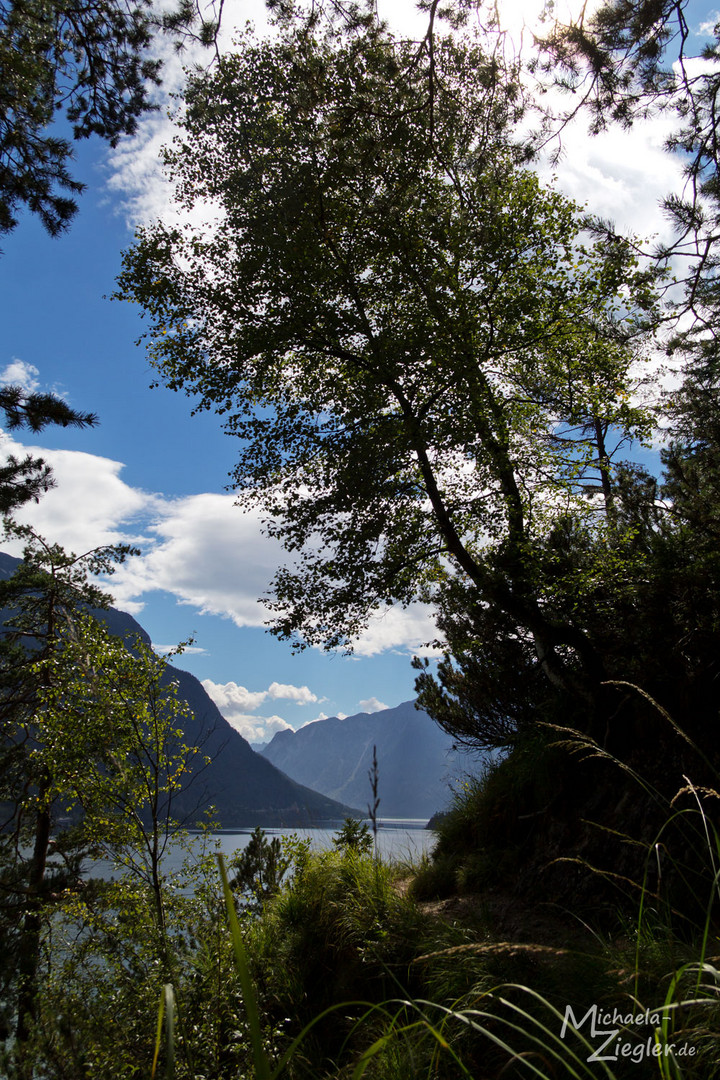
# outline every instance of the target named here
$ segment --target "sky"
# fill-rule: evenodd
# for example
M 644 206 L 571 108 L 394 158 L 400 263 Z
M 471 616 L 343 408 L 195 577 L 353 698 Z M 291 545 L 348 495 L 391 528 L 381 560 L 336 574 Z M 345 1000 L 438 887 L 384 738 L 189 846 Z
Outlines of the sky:
M 413 697 L 414 674 L 409 661 L 435 634 L 429 609 L 389 610 L 375 620 L 350 657 L 308 649 L 298 654 L 265 632 L 267 612 L 259 601 L 283 555 L 263 534 L 257 517 L 240 510 L 227 486 L 237 452 L 214 414 L 190 415 L 190 400 L 163 387 L 152 388 L 153 374 L 142 346 L 136 344 L 143 328 L 137 308 L 108 298 L 137 224 L 174 213 L 157 159 L 158 148 L 172 137 L 172 124 L 165 110 L 142 121 L 138 133 L 113 150 L 96 140 L 78 145 L 73 173 L 88 185 L 71 230 L 53 240 L 29 214 L 1 244 L 0 293 L 3 299 L 0 380 L 62 394 L 75 409 L 97 413 L 100 424 L 91 430 L 49 428 L 39 435 L 0 433 L 0 453 L 39 452 L 52 465 L 58 486 L 19 516 L 50 540 L 78 553 L 102 544 L 131 541 L 143 551 L 108 583 L 117 606 L 135 615 L 160 650 L 194 639 L 178 663 L 201 679 L 225 717 L 250 741 L 266 741 L 277 731 L 324 717 L 390 708 Z M 613 131 L 592 139 L 580 123 L 566 133 L 563 159 L 545 175 L 570 196 L 639 236 L 663 235 L 667 227 L 657 209 L 658 199 L 681 184 L 680 161 L 663 153 L 668 122 L 656 119 L 630 132 Z M 258 0 L 225 0 L 222 43 L 230 42 L 233 27 L 251 19 L 261 28 L 265 18 Z M 403 32 L 423 26 L 411 5 L 392 4 L 383 13 Z M 705 4 L 690 4 L 687 18 L 699 48 L 704 25 L 718 17 Z M 534 20 L 534 8 L 520 3 L 501 7 L 512 26 Z M 180 62 L 168 57 L 167 88 L 181 85 Z M 20 555 L 17 543 L 5 541 L 0 548 Z

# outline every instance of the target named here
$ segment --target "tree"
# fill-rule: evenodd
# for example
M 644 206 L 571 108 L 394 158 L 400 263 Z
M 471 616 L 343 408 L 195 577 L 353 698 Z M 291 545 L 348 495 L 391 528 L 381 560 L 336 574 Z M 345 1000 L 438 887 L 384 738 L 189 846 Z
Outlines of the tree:
M 173 796 L 179 790 L 192 750 L 184 745 L 181 727 L 188 709 L 164 678 L 166 665 L 139 641 L 132 651 L 89 614 L 88 608 L 106 607 L 109 599 L 87 579 L 89 574 L 107 573 L 130 552 L 127 547 L 104 549 L 77 557 L 36 537 L 29 529 L 13 527 L 29 541 L 16 575 L 0 584 L 0 604 L 7 618 L 0 646 L 0 696 L 3 828 L 0 834 L 0 886 L 2 890 L 3 1006 L 14 1014 L 14 1054 L 21 1076 L 27 1072 L 25 1059 L 35 1019 L 43 951 L 52 912 L 81 890 L 81 865 L 88 855 L 104 852 L 139 880 L 152 904 L 155 954 L 169 980 L 172 960 L 167 934 L 161 861 L 175 826 L 171 816 Z
M 75 876 L 84 853 L 75 843 L 55 845 L 52 837 L 53 817 L 58 813 L 58 772 L 67 779 L 68 766 L 54 760 L 59 731 L 44 725 L 43 699 L 53 680 L 52 668 L 62 650 L 62 642 L 84 605 L 106 606 L 107 602 L 100 590 L 86 581 L 88 572 L 112 572 L 112 561 L 125 558 L 128 549 L 108 549 L 81 557 L 67 556 L 59 547 L 46 544 L 25 528 L 12 527 L 12 531 L 28 540 L 23 562 L 14 576 L 0 583 L 0 606 L 10 618 L 0 642 L 2 665 L 2 797 L 3 807 L 2 852 L 4 935 L 4 978 L 17 983 L 17 1038 L 21 1044 L 27 1037 L 28 1021 L 32 1014 L 42 927 L 42 910 L 49 895 Z M 61 734 L 60 745 L 72 757 L 71 775 L 87 762 L 88 742 L 97 737 L 97 728 L 85 725 L 79 738 L 68 741 Z
M 334 846 L 342 852 L 353 851 L 360 855 L 372 855 L 374 843 L 372 834 L 366 822 L 361 822 L 356 819 L 348 817 L 332 840 Z
M 147 0 L 126 4 L 116 0 L 0 0 L 0 233 L 11 231 L 17 224 L 17 212 L 23 205 L 38 216 L 52 236 L 66 229 L 78 208 L 74 198 L 85 186 L 72 177 L 68 167 L 73 154 L 72 142 L 55 130 L 59 111 L 64 113 L 75 141 L 96 135 L 116 145 L 121 136 L 135 132 L 139 116 L 154 107 L 150 89 L 160 81 L 161 62 L 151 54 L 154 40 L 160 32 L 171 35 L 180 49 L 184 38 L 193 36 L 207 45 L 214 41 L 219 22 L 203 17 L 190 0 L 181 0 L 174 10 L 160 12 Z M 52 423 L 88 426 L 98 422 L 93 414 L 77 412 L 53 394 L 28 393 L 17 385 L 0 388 L 0 404 L 10 428 L 26 427 L 35 432 Z M 51 470 L 41 458 L 9 456 L 0 467 L 0 514 L 6 514 L 39 497 L 53 486 Z
M 717 285 L 718 257 L 717 242 L 720 213 L 720 192 L 716 103 L 720 82 L 720 22 L 698 56 L 689 52 L 693 29 L 687 16 L 687 1 L 608 0 L 587 17 L 583 14 L 569 25 L 556 25 L 541 46 L 535 65 L 552 74 L 554 81 L 573 94 L 573 104 L 560 119 L 562 124 L 588 111 L 595 134 L 614 122 L 629 127 L 647 115 L 674 114 L 678 122 L 667 142 L 668 151 L 681 155 L 686 181 L 682 192 L 669 193 L 661 206 L 676 230 L 672 242 L 646 254 L 660 263 L 672 262 L 679 281 L 673 288 L 666 317 L 675 321 L 679 330 L 670 345 L 716 367 L 719 301 Z M 596 229 L 610 235 L 614 231 L 611 224 L 597 221 Z
M 16 211 L 23 205 L 38 216 L 52 236 L 66 228 L 78 208 L 74 198 L 84 186 L 72 177 L 68 168 L 72 155 L 72 143 L 53 129 L 59 112 L 63 111 L 76 141 L 95 134 L 115 145 L 122 135 L 134 133 L 139 117 L 153 106 L 149 88 L 159 82 L 161 62 L 153 56 L 152 44 L 158 33 L 165 31 L 182 41 L 182 34 L 194 32 L 205 43 L 213 42 L 217 23 L 201 17 L 190 0 L 182 0 L 176 9 L 166 13 L 154 8 L 150 0 L 139 0 L 126 4 L 116 0 L 2 0 L 0 7 L 0 232 L 9 232 L 17 225 Z
M 62 676 L 44 684 L 39 703 L 47 730 L 58 732 L 60 743 L 74 755 L 83 741 L 82 733 L 89 730 L 89 749 L 79 784 L 70 762 L 59 759 L 59 792 L 76 800 L 84 816 L 83 835 L 117 869 L 140 881 L 152 899 L 159 953 L 169 978 L 171 963 L 164 902 L 162 863 L 170 844 L 181 828 L 174 815 L 175 800 L 190 773 L 190 763 L 200 748 L 186 746 L 184 732 L 190 712 L 189 705 L 178 696 L 176 683 L 167 680 L 168 659 L 159 657 L 139 638 L 124 640 L 112 637 L 94 616 L 77 612 L 72 632 L 63 636 L 61 658 Z M 101 737 L 96 729 L 100 723 L 109 734 Z M 183 651 L 181 647 L 169 654 L 171 658 Z
M 286 849 L 278 836 L 268 839 L 264 830 L 258 825 L 254 830 L 247 846 L 233 856 L 229 866 L 232 873 L 231 886 L 246 897 L 250 896 L 255 904 L 260 906 L 278 891 L 293 861 L 292 852 Z
M 8 431 L 26 427 L 33 432 L 39 432 L 49 424 L 83 427 L 96 425 L 97 421 L 95 414 L 78 412 L 70 407 L 65 401 L 50 393 L 27 392 L 17 385 L 0 386 L 0 409 L 4 412 Z M 0 514 L 7 515 L 31 501 L 36 501 L 54 485 L 51 469 L 42 458 L 34 458 L 28 454 L 21 460 L 11 454 L 0 467 Z
M 432 35 L 421 44 L 396 42 L 370 15 L 347 26 L 286 19 L 276 42 L 243 46 L 189 85 L 183 135 L 166 156 L 183 207 L 213 202 L 221 213 L 210 234 L 159 225 L 145 230 L 126 257 L 119 293 L 141 304 L 152 320 L 150 353 L 167 385 L 197 396 L 199 409 L 215 408 L 242 446 L 235 477 L 242 501 L 258 500 L 268 514 L 267 529 L 297 555 L 297 566 L 281 569 L 274 580 L 275 632 L 300 644 L 346 645 L 385 603 L 439 598 L 449 581 L 462 580 L 477 599 L 512 619 L 552 686 L 570 689 L 583 700 L 590 719 L 604 664 L 591 638 L 554 599 L 539 570 L 547 534 L 570 513 L 595 536 L 611 535 L 612 433 L 619 444 L 648 433 L 649 417 L 631 398 L 641 354 L 635 340 L 653 304 L 648 276 L 637 271 L 630 244 L 615 238 L 589 246 L 576 207 L 533 177 L 511 132 L 519 111 L 517 83 L 474 38 Z
M 13 577 L 0 583 L 0 605 L 13 620 L 1 639 L 2 677 L 0 711 L 2 718 L 2 799 L 3 805 L 2 854 L 4 934 L 3 978 L 17 984 L 17 1039 L 21 1043 L 26 1039 L 35 991 L 42 925 L 42 910 L 50 893 L 76 874 L 82 853 L 68 851 L 63 843 L 53 852 L 52 825 L 57 796 L 57 778 L 47 731 L 43 731 L 40 701 L 52 677 L 51 670 L 63 638 L 82 605 L 102 606 L 106 602 L 101 591 L 87 582 L 87 572 L 111 572 L 114 558 L 123 559 L 128 549 L 108 550 L 77 558 L 39 540 L 28 529 L 14 527 L 12 531 L 28 540 L 24 562 Z M 72 745 L 76 770 L 88 747 L 85 738 Z
M 568 25 L 557 25 L 542 45 L 545 71 L 574 95 L 573 105 L 560 117 L 562 124 L 589 111 L 594 133 L 616 122 L 629 128 L 640 119 L 662 113 L 676 117 L 676 125 L 667 142 L 667 151 L 681 155 L 686 181 L 682 192 L 668 193 L 661 206 L 676 231 L 672 241 L 644 255 L 658 264 L 672 263 L 677 279 L 670 280 L 662 319 L 671 329 L 664 337 L 663 347 L 680 358 L 681 386 L 664 393 L 662 422 L 670 441 L 662 456 L 665 473 L 652 495 L 664 497 L 642 524 L 653 566 L 645 575 L 653 579 L 653 595 L 665 597 L 665 608 L 646 602 L 659 618 L 652 637 L 663 661 L 677 671 L 679 642 L 689 649 L 684 675 L 678 678 L 676 695 L 667 690 L 666 705 L 681 724 L 707 733 L 714 707 L 714 635 L 717 571 L 712 550 L 716 528 L 714 511 L 718 465 L 718 333 L 720 326 L 718 227 L 720 221 L 717 98 L 720 82 L 720 24 L 700 30 L 710 39 L 695 56 L 691 52 L 693 30 L 686 3 L 649 3 L 644 0 L 608 0 L 586 18 L 585 13 Z M 667 623 L 670 610 L 677 619 L 674 642 L 667 636 L 662 647 L 660 626 Z M 595 235 L 615 236 L 613 224 L 594 220 Z M 708 681 L 704 701 L 688 686 L 701 684 Z M 667 586 L 672 571 L 675 587 Z

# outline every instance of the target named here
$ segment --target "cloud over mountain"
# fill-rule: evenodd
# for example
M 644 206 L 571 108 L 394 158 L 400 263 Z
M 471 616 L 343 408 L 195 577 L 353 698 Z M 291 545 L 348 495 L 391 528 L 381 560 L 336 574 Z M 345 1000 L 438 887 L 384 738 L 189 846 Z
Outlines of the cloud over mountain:
M 122 479 L 123 463 L 88 453 L 22 445 L 16 438 L 0 433 L 0 453 L 22 455 L 28 452 L 42 456 L 52 467 L 58 484 L 37 503 L 24 508 L 17 516 L 49 539 L 77 552 L 120 542 L 136 544 L 143 553 L 120 567 L 107 584 L 117 606 L 137 615 L 143 609 L 143 598 L 153 591 L 166 591 L 197 610 L 231 619 L 239 627 L 263 627 L 271 614 L 259 598 L 266 594 L 277 567 L 288 558 L 280 544 L 263 534 L 259 511 L 238 509 L 234 495 L 206 492 L 173 499 L 132 487 Z M 388 650 L 417 650 L 435 635 L 431 609 L 419 603 L 406 610 L 392 608 L 382 611 L 355 643 L 358 656 L 373 656 Z M 272 699 L 284 699 L 306 704 L 319 700 L 307 689 L 273 683 L 264 693 Z M 10 553 L 20 556 L 22 545 L 17 542 L 4 544 Z
M 266 700 L 283 700 L 299 706 L 315 703 L 320 699 L 306 686 L 297 686 L 272 682 L 266 690 L 251 691 L 233 681 L 222 684 L 206 679 L 201 683 L 226 720 L 250 742 L 260 742 L 269 741 L 277 731 L 295 728 L 279 715 L 268 716 L 256 715 L 256 711 L 261 707 Z

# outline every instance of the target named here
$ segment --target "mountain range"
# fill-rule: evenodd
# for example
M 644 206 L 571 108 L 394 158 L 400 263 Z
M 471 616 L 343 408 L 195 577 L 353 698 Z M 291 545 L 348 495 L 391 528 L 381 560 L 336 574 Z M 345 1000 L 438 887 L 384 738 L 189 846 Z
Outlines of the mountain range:
M 263 757 L 295 780 L 331 797 L 366 809 L 372 800 L 369 773 L 372 767 L 374 746 L 377 754 L 380 805 L 378 811 L 380 817 L 403 818 L 426 818 L 447 806 L 452 797 L 451 784 L 467 771 L 467 762 L 453 748 L 453 740 L 423 711 L 417 709 L 411 700 L 394 708 L 342 718 L 334 717 L 313 722 L 295 731 L 279 731 L 261 752 Z
M 184 732 L 187 745 L 200 745 L 203 756 L 210 757 L 211 763 L 185 784 L 174 805 L 174 815 L 192 825 L 211 804 L 215 807 L 217 820 L 222 828 L 254 826 L 329 826 L 342 822 L 347 815 L 359 816 L 357 810 L 309 788 L 285 775 L 268 759 L 256 753 L 249 744 L 223 717 L 198 680 L 189 673 L 169 664 L 166 669 L 166 681 L 178 683 L 178 694 L 190 704 L 193 715 Z M 131 615 L 113 608 L 92 613 L 106 623 L 111 633 L 125 640 L 139 638 L 150 646 L 149 635 Z M 21 560 L 0 552 L 0 578 L 10 578 Z M 0 624 L 5 622 L 10 613 L 0 611 Z

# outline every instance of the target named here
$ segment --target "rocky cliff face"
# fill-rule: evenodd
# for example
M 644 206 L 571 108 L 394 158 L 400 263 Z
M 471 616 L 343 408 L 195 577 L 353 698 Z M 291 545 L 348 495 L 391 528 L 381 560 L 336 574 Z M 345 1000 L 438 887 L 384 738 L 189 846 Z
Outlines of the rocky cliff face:
M 372 764 L 373 746 L 377 748 L 380 806 L 378 812 L 381 817 L 427 817 L 446 806 L 451 798 L 451 782 L 468 770 L 470 763 L 453 750 L 452 741 L 425 713 L 416 709 L 413 702 L 406 702 L 394 708 L 371 714 L 363 713 L 342 719 L 336 717 L 312 723 L 296 731 L 279 731 L 261 755 L 300 783 L 306 784 L 329 796 L 365 809 L 372 798 L 368 774 Z

